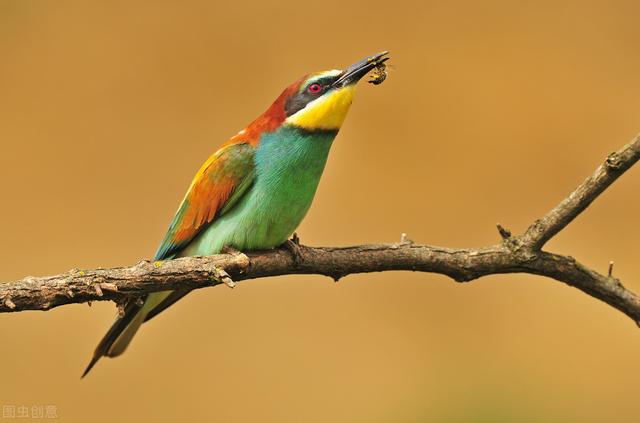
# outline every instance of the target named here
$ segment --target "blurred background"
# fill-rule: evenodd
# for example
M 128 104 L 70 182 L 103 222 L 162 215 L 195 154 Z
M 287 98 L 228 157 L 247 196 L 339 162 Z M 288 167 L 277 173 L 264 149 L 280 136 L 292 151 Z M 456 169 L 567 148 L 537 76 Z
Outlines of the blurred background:
M 477 246 L 498 242 L 497 221 L 518 233 L 560 201 L 606 157 L 640 132 L 640 4 L 636 1 L 443 1 L 343 2 L 134 1 L 0 0 L 0 164 L 1 280 L 59 273 L 69 269 L 128 265 L 152 256 L 195 171 L 215 148 L 262 112 L 291 81 L 308 72 L 340 67 L 387 48 L 395 68 L 382 86 L 361 85 L 349 117 L 336 141 L 314 203 L 298 232 L 304 244 L 333 246 L 398 241 L 403 231 L 417 242 L 454 247 Z M 115 314 L 113 303 L 67 306 L 50 311 L 0 314 L 1 360 L 0 404 L 14 407 L 54 405 L 59 421 L 384 422 L 462 422 L 637 421 L 637 383 L 640 370 L 640 331 L 629 319 L 609 306 L 555 281 L 527 275 L 500 275 L 464 285 L 430 274 L 386 273 L 346 277 L 337 284 L 327 278 L 291 276 L 245 282 L 233 290 L 216 288 L 197 291 L 143 328 L 125 356 L 101 361 L 85 381 L 78 378 Z M 640 292 L 639 168 L 633 168 L 546 248 L 573 256 L 603 273 L 613 259 L 616 277 Z

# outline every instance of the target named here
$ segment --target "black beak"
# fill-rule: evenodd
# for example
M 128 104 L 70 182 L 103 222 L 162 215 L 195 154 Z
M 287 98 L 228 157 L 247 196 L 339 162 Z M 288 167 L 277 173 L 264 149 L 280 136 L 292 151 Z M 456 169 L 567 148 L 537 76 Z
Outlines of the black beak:
M 388 60 L 388 51 L 385 51 L 366 58 L 346 68 L 341 75 L 331 86 L 337 88 L 356 83 L 371 70 Z

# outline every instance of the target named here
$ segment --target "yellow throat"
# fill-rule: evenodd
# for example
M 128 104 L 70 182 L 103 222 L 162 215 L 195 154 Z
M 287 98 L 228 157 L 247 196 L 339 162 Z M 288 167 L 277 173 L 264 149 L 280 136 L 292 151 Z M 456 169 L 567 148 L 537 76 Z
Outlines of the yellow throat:
M 338 130 L 344 122 L 352 101 L 355 91 L 355 85 L 349 85 L 344 87 L 337 89 L 309 103 L 305 107 L 286 119 L 284 123 L 293 125 L 310 130 Z

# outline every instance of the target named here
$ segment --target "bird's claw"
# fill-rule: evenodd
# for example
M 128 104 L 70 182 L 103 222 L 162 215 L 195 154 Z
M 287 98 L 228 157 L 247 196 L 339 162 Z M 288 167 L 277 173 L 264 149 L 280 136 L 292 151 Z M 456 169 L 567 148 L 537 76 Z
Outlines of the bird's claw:
M 227 287 L 231 288 L 235 288 L 236 284 L 231 278 L 227 272 L 222 269 L 218 269 L 216 276 L 219 280 L 223 282 Z M 234 247 L 226 245 L 221 250 L 221 254 L 226 254 L 235 255 L 242 254 L 240 250 L 239 250 Z
M 300 240 L 297 234 L 298 233 L 294 233 L 291 239 L 286 240 L 282 245 L 282 247 L 288 250 L 291 254 L 294 262 L 294 266 L 297 268 L 302 263 L 303 259 L 302 253 L 302 249 L 300 245 Z
M 214 274 L 213 278 L 212 276 L 212 281 L 224 283 L 227 287 L 232 288 L 236 287 L 236 283 L 232 280 L 230 276 L 225 270 L 220 268 L 216 268 Z
M 227 254 L 234 255 L 241 254 L 241 251 L 235 248 L 236 247 L 229 246 L 227 245 L 222 248 L 220 252 L 223 254 Z

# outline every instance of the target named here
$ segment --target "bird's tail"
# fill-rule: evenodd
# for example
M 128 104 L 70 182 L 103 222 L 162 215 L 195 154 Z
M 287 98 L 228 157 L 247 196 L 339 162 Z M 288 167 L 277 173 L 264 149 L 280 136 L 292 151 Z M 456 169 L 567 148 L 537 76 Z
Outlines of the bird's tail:
M 171 291 L 165 291 L 148 295 L 142 305 L 135 301 L 130 301 L 125 307 L 124 313 L 118 316 L 113 324 L 99 343 L 95 350 L 92 358 L 81 377 L 85 377 L 102 356 L 110 357 L 115 357 L 120 355 L 124 352 L 139 328 L 146 318 L 148 313 L 153 309 L 169 295 Z

